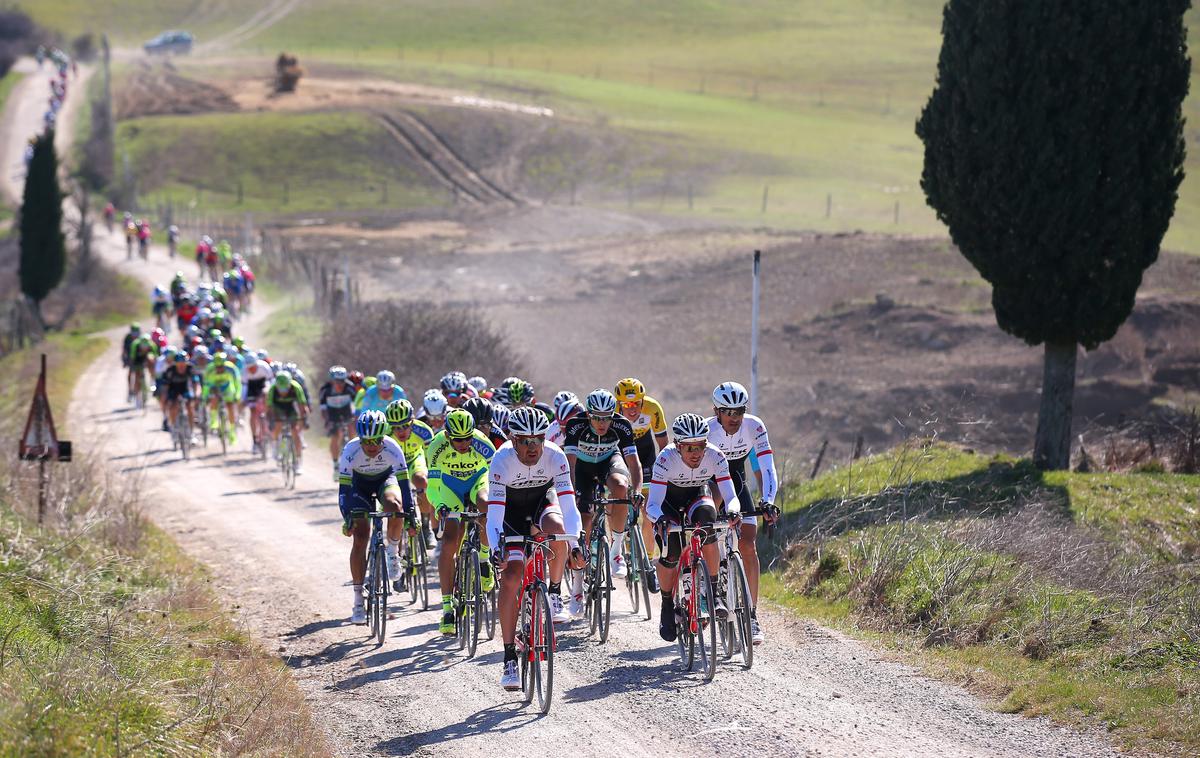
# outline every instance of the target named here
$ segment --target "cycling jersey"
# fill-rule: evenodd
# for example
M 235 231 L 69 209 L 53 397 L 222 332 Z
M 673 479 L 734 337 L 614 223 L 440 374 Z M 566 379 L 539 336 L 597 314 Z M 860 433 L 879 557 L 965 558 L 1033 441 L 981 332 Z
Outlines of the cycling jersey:
M 240 396 L 242 380 L 234 363 L 227 361 L 222 364 L 213 361 L 205 368 L 203 376 L 203 396 L 206 400 L 214 391 L 228 402 L 235 400 Z M 216 370 L 220 364 L 225 368 L 221 373 Z
M 366 389 L 361 398 L 356 400 L 356 407 L 359 412 L 370 410 L 385 411 L 388 404 L 395 400 L 408 398 L 400 385 L 393 385 L 390 395 L 386 398 L 382 396 L 377 385 Z
M 360 439 L 356 437 L 346 444 L 339 458 L 338 467 L 339 496 L 338 503 L 344 519 L 348 522 L 353 512 L 363 512 L 373 510 L 372 499 L 381 498 L 388 489 L 396 488 L 400 490 L 404 511 L 412 513 L 413 501 L 408 482 L 409 475 L 403 452 L 396 441 L 385 437 L 379 453 L 370 457 L 363 451 Z
M 558 446 L 563 446 L 565 439 L 565 435 L 563 430 L 557 421 L 552 421 L 546 433 L 546 441 L 554 444 Z
M 421 421 L 413 420 L 412 425 L 412 430 L 405 440 L 396 440 L 402 449 L 409 468 L 416 476 L 419 472 L 422 477 L 428 474 L 428 468 L 425 453 L 426 446 L 434 436 L 433 431 Z
M 293 379 L 286 390 L 281 390 L 277 384 L 272 384 L 267 394 L 267 403 L 273 406 L 294 409 L 297 404 L 302 405 L 307 405 L 307 401 L 302 387 Z
M 660 453 L 654 464 L 647 507 L 648 516 L 656 522 L 665 515 L 674 521 L 681 522 L 689 507 L 699 499 L 707 495 L 707 484 L 714 479 L 726 504 L 726 511 L 732 513 L 740 511 L 740 504 L 734 491 L 726 456 L 716 447 L 709 442 L 698 466 L 694 469 L 686 465 L 673 442 Z
M 434 436 L 425 453 L 429 472 L 428 498 L 435 507 L 445 507 L 451 510 L 462 510 L 475 501 L 486 484 L 485 476 L 489 463 L 496 450 L 486 436 L 475 429 L 468 452 L 460 454 L 453 446 L 444 431 Z
M 745 462 L 752 453 L 757 457 L 759 469 L 762 475 L 762 499 L 769 503 L 773 503 L 777 494 L 778 480 L 766 428 L 761 419 L 746 413 L 737 432 L 732 435 L 727 435 L 715 416 L 708 419 L 708 441 L 722 451 L 727 458 L 735 492 L 748 502 L 748 496 L 745 484 Z
M 535 465 L 527 466 L 520 461 L 511 441 L 502 446 L 492 459 L 489 469 L 487 536 L 490 549 L 497 550 L 503 534 L 529 536 L 533 522 L 539 523 L 547 512 L 562 512 L 565 534 L 572 536 L 580 534 L 581 519 L 576 506 L 569 465 L 565 453 L 553 443 L 545 443 L 541 454 Z
M 247 401 L 256 400 L 262 395 L 267 383 L 273 380 L 274 373 L 267 362 L 262 360 L 255 360 L 247 364 L 242 374 L 242 380 L 245 386 L 244 396 Z
M 643 400 L 641 411 L 637 418 L 630 421 L 633 429 L 634 438 L 639 440 L 649 432 L 658 435 L 666 434 L 667 429 L 665 415 L 661 405 L 654 399 L 646 395 Z
M 157 355 L 158 351 L 157 347 L 151 339 L 147 335 L 142 335 L 131 342 L 129 353 L 129 362 L 132 367 L 139 368 L 144 365 L 149 358 Z
M 563 449 L 566 454 L 573 455 L 580 461 L 591 463 L 598 463 L 606 460 L 619 451 L 622 456 L 635 455 L 636 451 L 632 427 L 629 421 L 619 416 L 614 416 L 605 435 L 598 435 L 592 428 L 588 418 L 585 414 L 569 420 L 564 430 L 565 443 Z
M 331 417 L 348 418 L 353 415 L 353 406 L 354 392 L 352 387 L 348 382 L 342 381 L 342 390 L 336 390 L 334 381 L 328 381 L 320 388 L 318 398 L 320 408 L 329 413 Z
M 174 401 L 181 398 L 190 399 L 191 395 L 192 367 L 189 363 L 182 372 L 178 370 L 178 364 L 172 364 L 164 370 L 159 381 L 164 385 L 167 399 L 169 401 Z

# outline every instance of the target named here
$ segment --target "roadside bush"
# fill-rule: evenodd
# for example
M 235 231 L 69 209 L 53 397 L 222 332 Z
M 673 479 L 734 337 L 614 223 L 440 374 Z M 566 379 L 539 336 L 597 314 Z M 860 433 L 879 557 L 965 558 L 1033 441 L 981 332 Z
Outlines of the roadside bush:
M 390 301 L 368 303 L 356 308 L 352 317 L 343 316 L 327 324 L 314 351 L 321 372 L 330 365 L 339 364 L 371 374 L 386 368 L 395 372 L 399 383 L 406 388 L 410 397 L 419 400 L 421 389 L 436 386 L 441 376 L 452 369 L 481 375 L 494 382 L 507 375 L 525 375 L 523 361 L 503 336 L 478 312 L 448 306 Z

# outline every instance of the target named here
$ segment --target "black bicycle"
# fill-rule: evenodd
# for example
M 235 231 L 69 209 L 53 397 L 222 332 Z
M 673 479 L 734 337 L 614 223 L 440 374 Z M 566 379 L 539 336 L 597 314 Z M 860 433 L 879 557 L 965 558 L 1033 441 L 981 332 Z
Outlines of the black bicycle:
M 401 562 L 403 574 L 394 581 L 393 588 L 398 592 L 408 591 L 410 599 L 409 604 L 420 603 L 422 610 L 429 610 L 428 572 L 429 568 L 427 551 L 421 530 L 420 520 L 413 515 L 405 514 L 406 527 L 401 538 Z
M 625 578 L 626 587 L 629 593 L 632 609 L 635 614 L 644 609 L 645 619 L 650 621 L 652 614 L 651 595 L 657 593 L 657 577 L 639 526 L 639 507 L 631 506 L 627 529 L 628 539 L 622 544 L 622 552 L 627 568 L 627 574 Z
M 611 558 L 607 524 L 607 508 L 611 505 L 633 505 L 630 498 L 605 498 L 603 485 L 598 485 L 592 501 L 594 507 L 592 525 L 586 541 L 587 549 L 584 568 L 584 597 L 585 613 L 589 623 L 589 635 L 596 632 L 600 643 L 606 642 L 609 634 L 611 617 L 611 601 L 613 588 Z
M 377 646 L 381 646 L 385 639 L 388 614 L 388 601 L 391 591 L 388 576 L 384 536 L 386 531 L 383 519 L 399 516 L 397 512 L 377 511 L 367 512 L 355 512 L 353 516 L 371 519 L 371 533 L 367 551 L 367 569 L 363 587 L 365 597 L 367 617 L 372 637 L 377 638 Z
M 473 657 L 476 652 L 484 614 L 484 595 L 482 588 L 480 552 L 481 542 L 481 530 L 476 520 L 485 514 L 475 511 L 443 512 L 439 525 L 439 532 L 443 531 L 446 521 L 459 521 L 464 523 L 464 532 L 458 553 L 455 569 L 452 599 L 456 625 L 456 635 L 460 650 L 466 649 L 468 658 Z

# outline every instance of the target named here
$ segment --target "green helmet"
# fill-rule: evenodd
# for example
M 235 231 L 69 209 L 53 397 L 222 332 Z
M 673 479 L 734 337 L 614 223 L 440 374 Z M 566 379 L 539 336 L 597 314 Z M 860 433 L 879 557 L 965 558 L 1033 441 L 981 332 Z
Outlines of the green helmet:
M 239 348 L 243 348 L 245 344 L 244 338 L 240 336 L 235 336 L 232 341 L 234 346 Z
M 511 402 L 513 406 L 526 404 L 532 401 L 533 395 L 533 387 L 527 382 L 518 378 L 510 384 L 508 391 Z
M 292 383 L 293 378 L 289 371 L 284 370 L 275 375 L 274 382 L 275 386 L 284 389 L 289 387 Z
M 369 388 L 373 386 L 377 383 L 376 377 L 372 376 L 364 377 L 363 384 L 363 388 Z
M 130 328 L 130 332 L 136 334 L 140 334 L 141 330 L 140 324 L 135 322 L 136 323 L 131 323 Z
M 413 408 L 410 402 L 405 399 L 397 399 L 388 404 L 385 411 L 387 420 L 393 427 L 406 424 L 410 422 L 413 416 Z
M 454 409 L 445 417 L 445 429 L 447 437 L 451 439 L 466 439 L 472 437 L 475 429 L 475 423 L 473 415 L 464 409 Z

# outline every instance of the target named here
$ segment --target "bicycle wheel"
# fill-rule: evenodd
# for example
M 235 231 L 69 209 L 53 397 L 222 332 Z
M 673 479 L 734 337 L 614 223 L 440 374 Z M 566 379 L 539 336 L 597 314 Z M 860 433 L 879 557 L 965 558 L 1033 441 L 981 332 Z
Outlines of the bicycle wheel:
M 637 549 L 634 539 L 630 535 L 629 540 L 629 549 L 625 550 L 623 544 L 622 553 L 627 569 L 625 580 L 626 588 L 629 594 L 632 611 L 635 615 L 639 613 L 641 597 L 640 589 L 641 579 L 639 572 L 640 562 L 637 561 Z
M 385 549 L 382 540 L 379 540 L 375 549 L 377 570 L 374 582 L 373 592 L 376 596 L 375 611 L 376 617 L 376 629 L 377 645 L 382 646 L 384 642 L 386 633 L 388 592 Z
M 721 653 L 726 660 L 730 659 L 736 651 L 737 637 L 736 631 L 733 627 L 734 619 L 732 612 L 726 621 L 717 621 L 717 635 Z M 735 605 L 731 587 L 730 572 L 728 562 L 722 561 L 719 568 L 717 583 L 717 594 L 725 597 L 727 608 L 733 609 Z
M 640 531 L 635 527 L 631 532 L 630 542 L 632 547 L 631 553 L 636 552 L 635 563 L 631 564 L 630 569 L 632 574 L 635 566 L 638 579 L 638 583 L 645 614 L 646 620 L 651 620 L 652 616 L 650 581 L 654 569 L 650 562 L 646 548 Z M 635 601 L 634 610 L 635 614 L 638 609 Z
M 486 634 L 489 641 L 495 639 L 498 608 L 498 587 L 494 586 L 492 590 L 486 594 L 484 604 L 485 626 Z
M 367 573 L 364 584 L 366 618 L 369 625 L 369 639 L 377 635 L 377 620 L 375 612 L 377 597 L 373 590 L 374 580 L 378 567 L 375 562 L 375 550 L 368 550 Z
M 695 645 L 694 634 L 691 627 L 691 614 L 689 609 L 691 598 L 691 589 L 685 592 L 683 577 L 683 569 L 682 566 L 676 584 L 675 599 L 677 626 L 677 648 L 682 666 L 685 671 L 691 671 L 694 661 Z
M 731 575 L 733 585 L 734 605 L 729 606 L 734 618 L 733 627 L 737 637 L 737 644 L 740 649 L 743 668 L 748 669 L 752 668 L 754 651 L 751 622 L 752 604 L 748 581 L 740 555 L 734 554 L 734 559 L 731 563 Z
M 601 542 L 597 555 L 598 560 L 596 570 L 595 616 L 599 642 L 603 643 L 607 641 L 610 629 L 612 591 L 613 587 L 611 575 L 610 548 L 606 542 Z
M 227 451 L 227 443 L 228 431 L 226 413 L 224 408 L 218 405 L 218 433 L 220 438 L 221 450 L 221 455 L 226 455 Z
M 538 663 L 532 642 L 533 638 L 533 597 L 528 588 L 521 590 L 516 641 L 518 654 L 523 699 L 526 704 L 532 702 L 536 688 L 535 681 L 538 677 Z
M 202 442 L 203 446 L 207 448 L 209 431 L 208 423 L 209 425 L 208 407 L 206 402 L 201 402 L 198 414 L 198 423 L 200 427 Z
M 715 613 L 715 598 L 712 593 L 711 575 L 705 561 L 698 561 L 699 572 L 695 577 L 699 594 L 700 607 L 707 612 L 701 614 L 696 646 L 699 650 L 699 658 L 705 674 L 705 681 L 710 681 L 715 677 L 717 652 L 717 632 L 718 620 Z
M 534 664 L 533 668 L 540 713 L 544 715 L 549 712 L 553 693 L 553 664 L 555 643 L 553 619 L 548 598 L 548 588 L 539 580 L 534 589 L 533 616 Z
M 429 597 L 429 567 L 428 552 L 423 538 L 418 529 L 418 535 L 413 538 L 416 548 L 414 554 L 417 560 L 413 577 L 410 581 L 418 587 L 417 597 L 419 598 L 422 610 L 428 610 L 430 606 Z
M 473 658 L 476 652 L 482 623 L 482 594 L 478 551 L 472 549 L 467 561 L 468 581 L 466 585 L 467 595 L 465 599 L 465 612 L 464 616 L 465 630 L 467 637 L 467 658 Z

